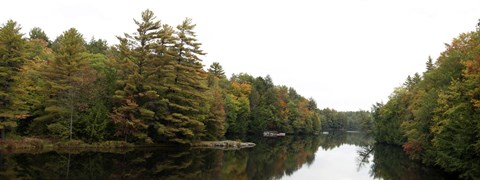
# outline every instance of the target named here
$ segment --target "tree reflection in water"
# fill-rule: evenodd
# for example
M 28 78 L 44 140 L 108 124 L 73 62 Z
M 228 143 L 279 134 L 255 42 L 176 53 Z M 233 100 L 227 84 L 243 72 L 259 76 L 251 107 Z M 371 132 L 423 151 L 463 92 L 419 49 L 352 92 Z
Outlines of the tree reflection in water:
M 67 178 L 74 179 L 265 179 L 280 178 L 287 174 L 291 174 L 306 164 L 312 163 L 315 158 L 314 154 L 320 145 L 317 137 L 307 137 L 288 137 L 277 139 L 260 138 L 255 148 L 238 150 L 185 149 L 181 150 L 175 149 L 140 149 L 132 151 L 115 153 L 89 152 L 63 153 L 51 152 L 36 154 L 27 153 L 11 154 L 3 154 L 0 170 L 0 179 L 63 179 Z
M 186 149 L 138 149 L 130 151 L 114 152 L 70 152 L 63 153 L 51 152 L 34 154 L 26 153 L 0 154 L 0 179 L 64 179 L 68 178 L 73 179 L 279 179 L 295 172 L 305 166 L 310 166 L 315 160 L 315 154 L 319 148 L 326 150 L 334 150 L 344 144 L 359 146 L 357 164 L 359 169 L 373 161 L 370 174 L 372 178 L 395 179 L 444 179 L 445 175 L 440 172 L 408 160 L 400 148 L 382 145 L 374 144 L 372 139 L 360 133 L 341 133 L 335 132 L 327 135 L 311 136 L 293 136 L 281 138 L 268 138 L 258 137 L 250 140 L 255 142 L 257 146 L 253 148 L 238 150 Z
M 393 179 L 405 179 L 416 180 L 433 179 L 437 180 L 448 179 L 456 179 L 457 175 L 448 174 L 435 167 L 429 167 L 425 166 L 419 162 L 409 160 L 407 155 L 403 151 L 401 147 L 383 144 L 371 144 L 373 145 L 363 146 L 357 151 L 358 155 L 357 161 L 358 163 L 358 169 L 370 163 L 371 156 L 373 156 L 373 163 L 370 170 L 370 175 L 372 178 Z

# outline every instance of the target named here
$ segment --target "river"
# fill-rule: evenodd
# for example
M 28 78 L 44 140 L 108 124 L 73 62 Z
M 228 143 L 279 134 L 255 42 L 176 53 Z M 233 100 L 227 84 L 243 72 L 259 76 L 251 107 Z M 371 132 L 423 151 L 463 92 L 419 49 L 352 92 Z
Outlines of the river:
M 278 138 L 266 138 L 260 137 L 247 139 L 258 144 L 253 148 L 237 150 L 195 149 L 177 149 L 173 148 L 151 149 L 139 149 L 115 152 L 66 151 L 60 152 L 22 153 L 6 153 L 0 154 L 0 179 L 176 179 L 256 179 L 378 179 L 453 179 L 440 170 L 424 166 L 418 163 L 408 160 L 401 148 L 393 146 L 375 144 L 372 139 L 361 133 L 343 133 L 337 132 L 315 136 L 290 136 Z

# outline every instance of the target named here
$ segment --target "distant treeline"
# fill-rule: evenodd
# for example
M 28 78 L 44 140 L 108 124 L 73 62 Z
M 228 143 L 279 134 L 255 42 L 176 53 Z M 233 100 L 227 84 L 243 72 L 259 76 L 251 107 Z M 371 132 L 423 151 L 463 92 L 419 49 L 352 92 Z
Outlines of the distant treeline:
M 331 130 L 340 130 L 357 131 L 361 131 L 370 133 L 373 125 L 373 119 L 371 113 L 368 111 L 358 110 L 360 111 L 347 111 L 343 112 L 334 110 L 334 109 L 327 108 L 320 110 L 322 126 L 322 130 L 326 131 Z
M 434 63 L 430 57 L 426 64 L 426 71 L 422 74 L 416 74 L 407 78 L 403 86 L 396 88 L 389 98 L 387 103 L 377 103 L 374 107 L 374 129 L 376 140 L 380 142 L 401 145 L 410 158 L 420 160 L 427 164 L 440 166 L 447 171 L 460 173 L 462 178 L 469 179 L 476 179 L 480 177 L 480 22 L 475 31 L 461 34 L 450 43 L 446 45 L 446 49 Z
M 141 13 L 141 19 L 135 20 L 136 32 L 118 36 L 119 44 L 110 46 L 104 40 L 92 38 L 88 43 L 75 28 L 69 29 L 52 41 L 40 28 L 32 28 L 27 37 L 21 32 L 21 26 L 11 19 L 0 27 L 0 126 L 3 138 L 6 131 L 9 136 L 38 137 L 62 140 L 81 140 L 87 142 L 96 142 L 110 140 L 123 140 L 136 143 L 159 143 L 190 144 L 196 141 L 222 139 L 225 134 L 233 134 L 260 133 L 266 130 L 275 130 L 288 133 L 309 134 L 319 131 L 321 127 L 320 113 L 314 100 L 302 97 L 292 88 L 274 85 L 270 76 L 256 77 L 242 73 L 233 75 L 228 80 L 220 63 L 213 63 L 208 70 L 204 70 L 201 58 L 206 53 L 201 50 L 201 43 L 196 39 L 195 24 L 188 18 L 175 28 L 167 24 L 161 24 L 152 11 L 148 10 Z

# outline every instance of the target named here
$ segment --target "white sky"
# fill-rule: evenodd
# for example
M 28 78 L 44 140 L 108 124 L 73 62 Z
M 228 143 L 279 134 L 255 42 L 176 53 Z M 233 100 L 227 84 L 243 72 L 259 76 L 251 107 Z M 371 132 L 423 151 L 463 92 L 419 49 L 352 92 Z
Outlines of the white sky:
M 290 176 L 287 175 L 281 178 L 284 180 L 312 179 L 325 179 L 329 180 L 333 179 L 342 180 L 369 180 L 374 178 L 370 177 L 370 173 L 373 159 L 373 155 L 371 155 L 369 159 L 369 163 L 364 164 L 363 166 L 359 168 L 357 159 L 358 157 L 357 151 L 360 147 L 353 145 L 344 144 L 332 150 L 325 150 L 320 147 L 315 154 L 315 159 L 311 165 L 303 164 L 301 168 Z
M 386 101 L 393 88 L 401 85 L 407 76 L 424 70 L 426 60 L 430 54 L 435 60 L 444 49 L 444 43 L 448 43 L 461 33 L 474 30 L 480 16 L 480 0 L 457 0 L 453 1 L 439 0 L 341 0 L 320 1 L 294 0 L 289 1 L 275 0 L 208 1 L 190 0 L 137 0 L 133 1 L 119 0 L 106 1 L 96 0 L 47 0 L 41 1 L 11 0 L 3 2 L 0 8 L 0 20 L 3 25 L 10 18 L 21 24 L 26 34 L 34 26 L 42 28 L 52 40 L 70 27 L 76 27 L 88 41 L 93 36 L 107 40 L 111 44 L 118 44 L 115 36 L 136 31 L 133 18 L 139 19 L 141 11 L 150 8 L 162 22 L 175 26 L 186 17 L 190 17 L 197 25 L 196 32 L 205 52 L 204 63 L 207 67 L 214 61 L 220 62 L 227 74 L 244 72 L 256 76 L 263 76 L 270 74 L 275 84 L 291 86 L 304 96 L 314 98 L 320 108 L 330 107 L 339 110 L 369 110 L 372 104 L 379 101 Z

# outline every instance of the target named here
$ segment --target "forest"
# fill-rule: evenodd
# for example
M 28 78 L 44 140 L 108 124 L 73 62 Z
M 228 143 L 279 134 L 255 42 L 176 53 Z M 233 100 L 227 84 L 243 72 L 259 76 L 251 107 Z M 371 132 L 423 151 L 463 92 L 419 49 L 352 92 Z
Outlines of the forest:
M 141 19 L 134 20 L 136 32 L 117 36 L 119 43 L 110 47 L 105 40 L 92 38 L 88 43 L 74 27 L 65 31 L 52 41 L 41 28 L 35 27 L 26 35 L 21 33 L 21 26 L 11 19 L 0 27 L 0 126 L 2 139 L 32 137 L 63 141 L 78 140 L 89 143 L 108 141 L 124 141 L 137 144 L 181 144 L 188 145 L 201 140 L 218 140 L 229 134 L 258 134 L 266 130 L 273 130 L 294 134 L 313 134 L 321 129 L 320 111 L 312 98 L 306 98 L 297 93 L 295 89 L 274 84 L 271 77 L 254 77 L 245 73 L 233 74 L 228 80 L 221 65 L 216 61 L 205 70 L 201 58 L 206 54 L 201 48 L 201 43 L 196 39 L 195 26 L 189 17 L 175 27 L 165 24 L 161 24 L 152 11 L 146 10 L 141 13 Z
M 376 103 L 373 108 L 372 113 L 374 120 L 374 134 L 377 142 L 400 145 L 410 158 L 431 165 L 438 166 L 449 172 L 459 173 L 462 178 L 473 179 L 480 177 L 480 22 L 475 31 L 461 34 L 448 44 L 435 62 L 429 57 L 426 63 L 426 71 L 421 74 L 416 73 L 412 76 L 408 76 L 402 86 L 396 88 L 386 103 Z
M 361 131 L 367 133 L 371 133 L 373 125 L 373 118 L 371 112 L 362 110 L 356 111 L 337 111 L 334 109 L 328 108 L 320 110 L 321 128 L 324 131 Z

